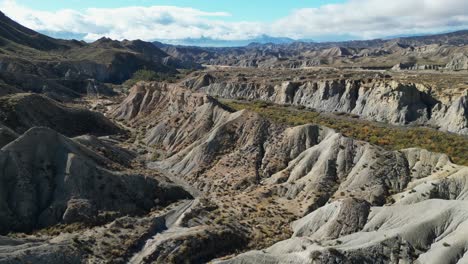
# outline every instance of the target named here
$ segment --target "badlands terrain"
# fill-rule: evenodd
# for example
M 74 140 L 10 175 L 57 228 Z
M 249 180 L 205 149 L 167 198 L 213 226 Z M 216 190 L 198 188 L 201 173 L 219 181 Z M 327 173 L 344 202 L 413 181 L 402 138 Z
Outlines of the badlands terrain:
M 116 41 L 104 38 L 92 43 L 54 39 L 25 28 L 2 14 L 0 23 L 0 263 L 228 263 L 236 264 L 259 263 L 468 263 L 468 33 L 464 31 L 432 36 L 336 43 L 255 44 L 237 48 L 207 48 L 175 46 L 141 41 Z

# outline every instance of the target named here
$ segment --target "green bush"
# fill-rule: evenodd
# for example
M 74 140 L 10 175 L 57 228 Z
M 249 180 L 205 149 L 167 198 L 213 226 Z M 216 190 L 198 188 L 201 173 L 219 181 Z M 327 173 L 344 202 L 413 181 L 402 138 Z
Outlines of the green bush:
M 134 73 L 131 79 L 127 80 L 124 84 L 125 87 L 129 88 L 136 84 L 137 82 L 144 81 L 167 81 L 171 82 L 175 80 L 177 76 L 165 73 L 160 73 L 150 70 L 144 69 L 140 69 Z
M 269 104 L 265 104 L 258 102 L 243 102 L 228 100 L 224 100 L 223 103 L 235 110 L 247 109 L 258 113 L 263 116 L 276 122 L 295 126 L 310 123 L 326 126 L 332 128 L 346 136 L 360 140 L 366 141 L 389 150 L 397 150 L 414 147 L 418 147 L 426 149 L 433 152 L 445 153 L 456 163 L 462 165 L 468 165 L 468 138 L 463 136 L 422 127 L 415 127 L 401 128 L 389 125 L 383 125 L 373 122 L 361 120 L 353 120 L 353 117 L 348 118 L 325 116 L 315 112 L 289 108 L 279 105 Z
M 160 79 L 160 74 L 154 71 L 143 69 L 137 71 L 133 74 L 132 79 L 133 79 L 141 81 L 156 81 Z

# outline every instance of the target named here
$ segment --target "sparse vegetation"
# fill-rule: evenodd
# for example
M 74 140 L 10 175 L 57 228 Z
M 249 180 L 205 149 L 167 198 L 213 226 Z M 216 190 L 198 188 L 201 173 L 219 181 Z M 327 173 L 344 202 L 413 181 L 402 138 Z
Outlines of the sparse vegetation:
M 176 80 L 177 76 L 173 74 L 164 73 L 160 73 L 150 70 L 144 69 L 140 69 L 133 74 L 132 78 L 126 81 L 123 85 L 124 87 L 129 88 L 136 84 L 137 82 L 142 81 L 162 81 L 173 82 Z
M 339 117 L 325 116 L 310 110 L 299 110 L 295 108 L 276 105 L 266 104 L 263 102 L 244 102 L 223 100 L 222 102 L 235 110 L 248 109 L 274 121 L 291 125 L 301 125 L 309 123 L 314 123 L 332 128 L 346 136 L 369 142 L 376 145 L 383 147 L 389 150 L 398 150 L 415 147 L 423 148 L 433 152 L 445 153 L 456 163 L 462 165 L 468 165 L 468 138 L 464 136 L 443 132 L 428 128 L 419 127 L 409 128 L 390 126 L 374 122 L 359 120 L 360 121 Z

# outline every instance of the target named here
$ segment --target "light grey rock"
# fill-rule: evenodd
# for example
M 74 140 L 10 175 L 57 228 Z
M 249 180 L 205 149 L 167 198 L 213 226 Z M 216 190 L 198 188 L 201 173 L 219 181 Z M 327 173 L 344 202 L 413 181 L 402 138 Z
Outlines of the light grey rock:
M 293 237 L 306 237 L 317 240 L 334 239 L 347 235 L 361 231 L 367 222 L 367 219 L 371 208 L 370 204 L 366 201 L 349 198 L 336 203 L 329 204 L 317 209 L 314 214 L 310 214 L 292 223 L 292 227 L 294 231 Z
M 235 99 L 261 100 L 281 104 L 289 104 L 307 107 L 326 112 L 343 112 L 357 115 L 364 119 L 400 125 L 410 124 L 439 126 L 441 130 L 462 134 L 466 134 L 468 125 L 466 96 L 462 96 L 446 102 L 441 102 L 430 94 L 429 89 L 418 84 L 405 84 L 395 81 L 381 81 L 329 80 L 319 81 L 312 82 L 286 82 L 276 85 L 251 82 L 236 83 L 232 82 L 216 82 L 201 88 L 199 90 L 220 98 Z
M 330 224 L 321 219 L 327 219 L 334 221 L 342 202 L 338 201 L 327 206 L 298 221 L 302 227 L 306 224 L 318 231 L 309 233 L 304 237 L 296 237 L 280 242 L 265 250 L 248 252 L 228 260 L 214 262 L 223 264 L 234 263 L 260 263 L 264 264 L 271 263 L 387 263 L 448 263 L 455 262 L 462 263 L 467 260 L 463 253 L 466 245 L 466 228 L 468 221 L 466 210 L 466 201 L 451 201 L 435 199 L 409 205 L 398 205 L 387 207 L 372 207 L 366 223 L 361 231 L 331 239 L 314 240 L 314 237 L 320 237 Z M 363 210 L 357 203 L 353 210 Z
M 84 258 L 85 252 L 72 246 L 71 241 L 66 241 L 59 239 L 48 241 L 37 239 L 16 239 L 0 236 L 0 263 L 5 264 L 39 263 L 62 264 L 62 263 L 81 264 Z
M 434 108 L 432 112 L 433 117 L 431 121 L 429 122 L 438 127 L 442 130 L 461 134 L 468 135 L 468 94 L 465 95 L 457 98 L 445 105 L 441 104 L 437 104 Z
M 452 70 L 468 70 L 468 55 L 467 55 L 463 53 L 456 53 L 448 63 L 446 66 L 447 69 Z

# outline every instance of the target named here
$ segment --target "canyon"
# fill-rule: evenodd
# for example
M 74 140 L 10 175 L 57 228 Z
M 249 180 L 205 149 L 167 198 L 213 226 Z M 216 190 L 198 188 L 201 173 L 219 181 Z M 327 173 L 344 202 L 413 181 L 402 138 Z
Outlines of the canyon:
M 466 67 L 466 31 L 431 36 L 355 42 L 262 44 L 233 48 L 186 47 L 140 41 L 118 41 L 104 38 L 92 43 L 54 39 L 25 28 L 2 14 L 0 18 L 0 241 L 0 263 L 239 263 L 463 263 L 468 261 L 466 227 L 468 223 L 468 74 Z

